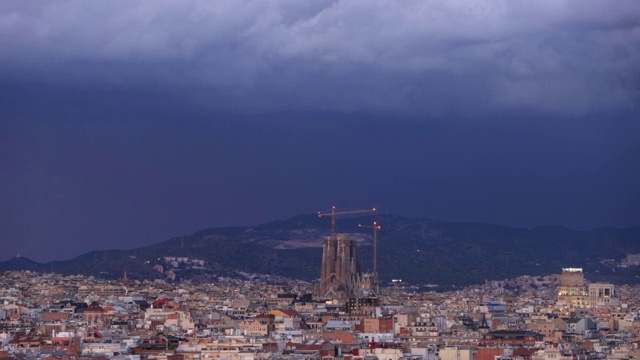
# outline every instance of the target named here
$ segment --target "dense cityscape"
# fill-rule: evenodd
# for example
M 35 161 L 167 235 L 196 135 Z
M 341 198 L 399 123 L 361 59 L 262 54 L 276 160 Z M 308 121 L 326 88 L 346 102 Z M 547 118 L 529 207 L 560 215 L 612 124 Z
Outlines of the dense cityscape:
M 79 275 L 72 276 L 24 271 L 4 272 L 0 277 L 0 358 L 45 359 L 222 359 L 237 360 L 272 359 L 487 360 L 553 360 L 638 359 L 640 355 L 640 285 L 617 286 L 609 283 L 588 283 L 582 268 L 563 268 L 554 276 L 526 276 L 500 281 L 490 281 L 451 292 L 427 291 L 398 279 L 382 286 L 378 282 L 378 274 L 361 272 L 356 242 L 341 234 L 335 234 L 324 241 L 321 278 L 315 283 L 280 277 L 274 279 L 264 275 L 243 273 L 241 278 L 221 277 L 210 283 L 163 280 L 129 280 L 126 271 L 118 281 Z M 639 255 L 632 254 L 628 258 L 634 262 Z
M 640 0 L 383 0 L 140 0 L 78 1 L 1 0 L 0 13 L 0 360 L 640 360 L 640 54 Z

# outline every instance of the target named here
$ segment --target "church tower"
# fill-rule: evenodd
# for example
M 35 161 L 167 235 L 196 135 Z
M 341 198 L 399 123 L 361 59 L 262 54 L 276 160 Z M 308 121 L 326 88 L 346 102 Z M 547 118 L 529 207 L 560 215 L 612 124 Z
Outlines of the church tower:
M 362 276 L 360 260 L 358 256 L 358 250 L 356 241 L 348 238 L 347 234 L 336 234 L 325 239 L 323 245 L 323 254 L 322 261 L 321 278 L 316 290 L 316 295 L 321 298 L 343 300 L 356 293 L 359 289 Z

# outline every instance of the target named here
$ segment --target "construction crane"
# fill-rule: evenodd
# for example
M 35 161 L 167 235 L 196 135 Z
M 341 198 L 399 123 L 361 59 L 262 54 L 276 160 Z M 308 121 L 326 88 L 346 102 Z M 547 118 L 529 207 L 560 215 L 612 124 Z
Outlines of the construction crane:
M 364 228 L 369 228 L 373 229 L 374 248 L 373 255 L 373 271 L 375 291 L 377 295 L 379 293 L 378 284 L 377 260 L 377 231 L 381 229 L 381 228 L 380 224 L 379 226 L 375 220 L 371 226 L 359 224 L 358 226 Z
M 375 212 L 377 208 L 375 208 L 364 210 L 339 211 L 336 211 L 336 207 L 332 205 L 332 209 L 331 213 L 326 213 L 318 212 L 318 217 L 329 216 L 331 216 L 332 234 L 336 234 L 336 219 L 337 215 L 352 214 Z

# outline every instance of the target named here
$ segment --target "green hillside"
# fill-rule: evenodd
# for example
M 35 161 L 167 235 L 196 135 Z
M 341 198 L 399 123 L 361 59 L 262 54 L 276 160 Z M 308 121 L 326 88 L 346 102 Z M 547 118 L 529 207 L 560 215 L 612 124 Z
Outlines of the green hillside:
M 390 215 L 341 219 L 338 222 L 338 231 L 348 233 L 359 240 L 364 269 L 370 269 L 372 265 L 372 237 L 370 231 L 358 227 L 359 223 L 370 223 L 376 219 L 383 227 L 378 236 L 379 271 L 382 282 L 400 278 L 408 282 L 438 284 L 445 287 L 478 283 L 490 279 L 503 279 L 523 275 L 543 275 L 560 272 L 562 267 L 583 267 L 588 278 L 621 283 L 640 282 L 639 268 L 621 268 L 601 265 L 604 259 L 613 259 L 618 262 L 629 253 L 640 253 L 640 228 L 615 229 L 610 228 L 587 231 L 577 231 L 559 227 L 544 227 L 525 229 L 486 224 L 445 222 L 426 219 L 412 219 Z M 79 273 L 118 279 L 126 271 L 130 278 L 139 279 L 164 277 L 152 267 L 161 264 L 165 270 L 171 267 L 163 261 L 165 256 L 186 257 L 205 260 L 204 269 L 175 269 L 178 278 L 207 278 L 232 275 L 237 271 L 278 275 L 307 280 L 319 278 L 322 240 L 329 235 L 330 220 L 312 215 L 302 215 L 289 219 L 252 227 L 230 227 L 206 229 L 184 237 L 174 238 L 151 246 L 128 250 L 112 250 L 88 253 L 74 259 L 43 264 L 38 264 L 23 258 L 19 261 L 10 260 L 0 264 L 0 270 L 15 270 L 24 269 L 72 274 Z

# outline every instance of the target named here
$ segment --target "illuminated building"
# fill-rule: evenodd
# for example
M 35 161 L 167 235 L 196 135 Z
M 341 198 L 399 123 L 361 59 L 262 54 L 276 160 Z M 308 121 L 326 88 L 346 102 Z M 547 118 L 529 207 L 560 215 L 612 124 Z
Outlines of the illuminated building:
M 561 276 L 561 284 L 558 296 L 558 302 L 566 305 L 569 309 L 582 308 L 588 306 L 588 296 L 585 290 L 584 281 L 584 276 L 582 268 L 563 268 Z

